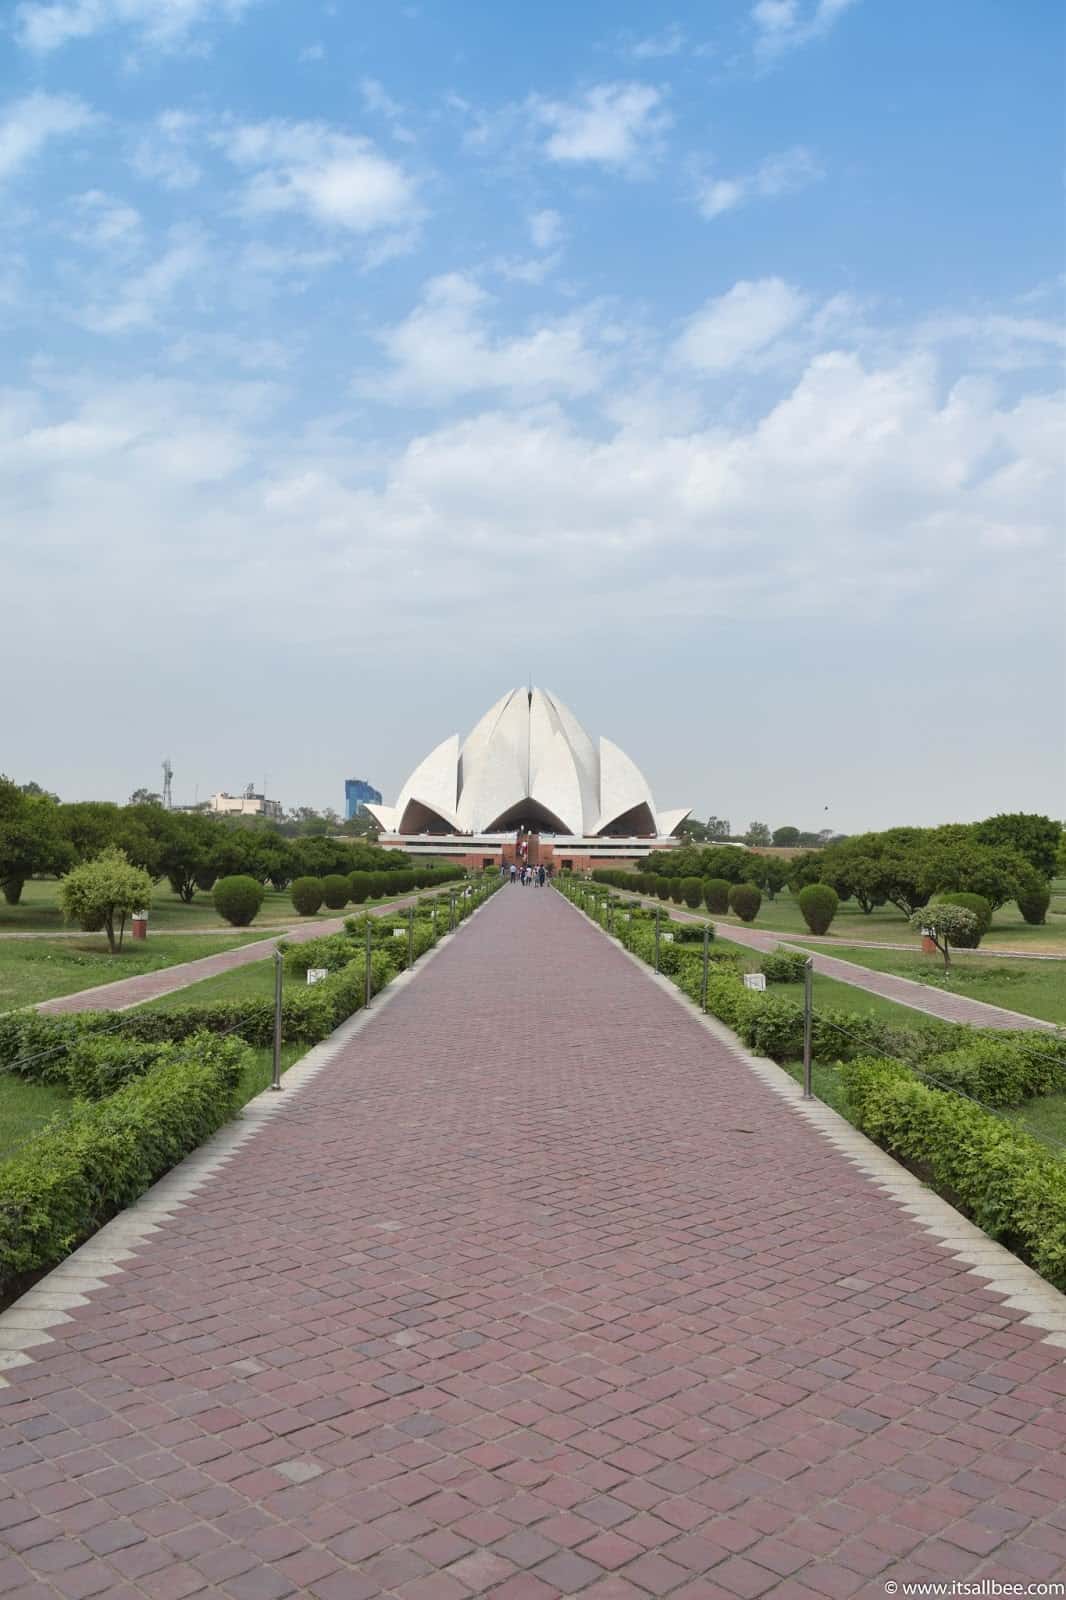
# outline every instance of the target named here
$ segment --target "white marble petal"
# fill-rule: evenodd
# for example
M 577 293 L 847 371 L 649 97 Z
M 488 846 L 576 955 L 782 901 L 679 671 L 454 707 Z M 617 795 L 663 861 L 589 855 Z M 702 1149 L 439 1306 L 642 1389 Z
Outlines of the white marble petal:
M 594 832 L 600 833 L 619 817 L 636 806 L 645 804 L 655 818 L 655 806 L 649 785 L 638 767 L 616 744 L 601 736 L 599 743 L 600 764 L 600 813 Z
M 664 837 L 673 835 L 683 821 L 691 815 L 691 808 L 677 808 L 656 813 L 659 834 Z

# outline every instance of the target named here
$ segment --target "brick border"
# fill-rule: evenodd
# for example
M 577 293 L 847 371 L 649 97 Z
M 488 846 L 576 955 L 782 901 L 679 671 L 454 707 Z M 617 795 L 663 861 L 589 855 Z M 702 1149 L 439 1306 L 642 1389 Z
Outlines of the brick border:
M 407 987 L 428 963 L 491 903 L 490 895 L 411 967 L 400 973 L 375 997 L 372 1008 L 362 1008 L 288 1068 L 282 1081 L 287 1094 L 265 1089 L 242 1107 L 237 1115 L 157 1181 L 131 1205 L 108 1222 L 0 1314 L 0 1388 L 9 1386 L 3 1372 L 33 1361 L 31 1349 L 52 1339 L 48 1329 L 69 1322 L 68 1308 L 87 1303 L 87 1296 L 122 1269 L 123 1263 L 251 1139 L 278 1114 L 366 1027 L 371 1026 L 395 995 Z
M 1003 1246 L 996 1242 L 823 1101 L 803 1101 L 801 1086 L 777 1063 L 750 1053 L 736 1034 L 717 1019 L 705 1014 L 668 976 L 657 974 L 637 956 L 612 939 L 610 943 L 650 981 L 667 993 L 700 1025 L 833 1145 L 956 1258 L 966 1263 L 971 1274 L 987 1281 L 987 1288 L 1005 1297 L 1006 1306 L 1023 1312 L 1022 1323 L 1043 1331 L 1044 1341 L 1065 1351 L 1061 1359 L 1066 1362 L 1066 1297 Z M 562 894 L 560 898 L 607 939 L 606 930 Z

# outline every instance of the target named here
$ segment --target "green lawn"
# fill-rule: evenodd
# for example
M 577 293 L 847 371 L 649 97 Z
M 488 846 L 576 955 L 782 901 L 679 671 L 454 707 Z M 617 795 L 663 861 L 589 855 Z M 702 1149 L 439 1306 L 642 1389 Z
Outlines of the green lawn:
M 58 879 L 29 880 L 24 887 L 20 904 L 13 907 L 0 899 L 0 932 L 58 932 L 71 927 L 62 920 L 57 901 Z M 154 929 L 172 933 L 201 929 L 228 929 L 229 925 L 215 911 L 210 893 L 198 892 L 191 903 L 183 903 L 165 882 L 154 886 L 149 916 L 149 938 Z M 340 912 L 323 907 L 313 918 L 301 918 L 292 905 L 289 890 L 277 891 L 268 887 L 261 907 L 252 927 L 265 929 L 279 925 L 289 926 L 305 921 L 325 920 L 360 911 L 365 908 L 349 906 Z M 367 901 L 368 906 L 384 904 L 387 900 Z
M 1066 1026 L 1066 963 L 1055 961 L 997 960 L 979 952 L 954 952 L 950 974 L 945 978 L 942 957 L 890 950 L 875 950 L 834 945 L 831 951 L 824 952 L 872 970 L 912 979 L 941 991 L 1003 1007 Z
M 26 1082 L 20 1076 L 0 1072 L 0 1159 L 10 1154 L 16 1147 L 46 1124 L 51 1118 L 71 1103 L 65 1091 L 57 1087 Z
M 144 1004 L 146 1008 L 169 1011 L 192 1005 L 203 1005 L 272 997 L 274 992 L 274 961 L 272 956 L 203 980 Z M 285 983 L 296 981 L 285 974 Z
M 265 936 L 261 934 L 232 931 L 225 935 L 150 935 L 148 941 L 125 940 L 122 949 L 112 956 L 103 935 L 83 935 L 76 939 L 32 940 L 0 939 L 0 1012 L 227 951 Z
M 982 950 L 1032 950 L 1037 954 L 1049 953 L 1066 954 L 1066 896 L 1057 881 L 1045 925 L 1032 926 L 1024 922 L 1015 904 L 1010 902 L 995 913 L 991 930 L 983 942 Z M 909 927 L 906 917 L 894 907 L 885 906 L 866 916 L 853 901 L 840 905 L 828 936 L 835 943 L 848 944 L 857 941 L 895 942 L 920 947 L 920 937 Z M 772 902 L 765 895 L 753 928 L 809 938 L 809 932 L 795 900 L 786 889 Z M 740 919 L 729 913 L 715 917 L 716 921 L 742 926 Z

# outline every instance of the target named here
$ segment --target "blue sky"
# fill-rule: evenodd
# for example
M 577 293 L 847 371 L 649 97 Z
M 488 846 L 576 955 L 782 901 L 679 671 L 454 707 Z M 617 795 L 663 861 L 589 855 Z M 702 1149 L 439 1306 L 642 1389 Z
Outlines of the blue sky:
M 1062 586 L 1063 27 L 1059 5 L 858 0 L 722 0 L 715 4 L 296 4 L 294 0 L 25 0 L 8 8 L 0 45 L 0 487 L 6 679 L 26 686 L 8 707 L 0 766 L 65 795 L 122 798 L 172 756 L 178 799 L 265 778 L 283 801 L 340 805 L 345 775 L 368 775 L 390 797 L 418 756 L 530 673 L 641 762 L 660 801 L 750 820 L 857 828 L 1063 805 Z

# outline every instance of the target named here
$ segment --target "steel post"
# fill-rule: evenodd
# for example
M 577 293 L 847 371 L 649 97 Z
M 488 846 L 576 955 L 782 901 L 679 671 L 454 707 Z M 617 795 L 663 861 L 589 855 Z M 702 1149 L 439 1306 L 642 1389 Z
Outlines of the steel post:
M 369 1008 L 372 998 L 372 938 L 370 917 L 367 913 L 365 937 L 365 1005 Z
M 656 906 L 655 927 L 655 961 L 654 969 L 657 974 L 660 969 L 660 919 L 661 907 L 657 902 Z
M 278 1092 L 281 1088 L 282 999 L 283 981 L 283 957 L 281 951 L 275 949 L 274 956 L 275 973 L 274 996 L 273 1065 L 271 1089 Z
M 808 957 L 804 971 L 804 1018 L 803 1041 L 803 1099 L 808 1100 L 813 1099 L 811 1049 L 812 1038 L 813 996 L 813 958 Z
M 703 932 L 703 950 L 702 973 L 701 1004 L 702 1009 L 706 1014 L 707 1008 L 708 982 L 709 972 L 709 954 L 710 932 L 709 925 L 705 925 Z
M 414 941 L 414 906 L 408 908 L 408 952 L 407 967 L 409 971 L 413 967 L 414 953 L 413 949 Z

